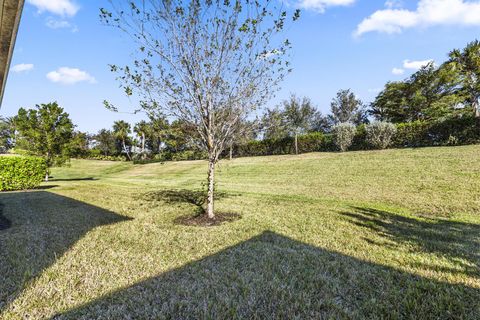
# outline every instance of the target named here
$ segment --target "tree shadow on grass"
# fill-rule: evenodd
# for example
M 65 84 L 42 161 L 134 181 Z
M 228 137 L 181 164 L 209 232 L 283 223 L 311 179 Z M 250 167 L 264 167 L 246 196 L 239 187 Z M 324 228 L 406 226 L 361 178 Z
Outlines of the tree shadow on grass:
M 416 218 L 408 217 L 385 211 L 370 208 L 352 207 L 352 211 L 341 213 L 356 225 L 367 228 L 381 235 L 387 240 L 393 241 L 393 245 L 404 244 L 411 244 L 420 251 L 436 254 L 445 257 L 461 267 L 461 270 L 450 270 L 450 272 L 458 272 L 467 274 L 473 276 L 480 277 L 480 225 L 443 219 L 438 219 L 423 217 Z M 389 244 L 383 243 L 379 243 L 378 245 L 384 246 Z M 374 242 L 366 238 L 369 242 L 374 243 Z
M 480 289 L 456 284 L 451 284 L 421 277 L 312 246 L 272 232 L 267 232 L 201 260 L 192 262 L 182 267 L 148 279 L 130 287 L 121 289 L 89 303 L 56 315 L 52 319 L 262 319 L 341 319 L 384 318 L 429 319 L 475 319 L 480 311 Z
M 54 263 L 56 259 L 64 253 L 88 232 L 99 226 L 130 220 L 130 218 L 72 199 L 44 191 L 31 191 L 25 192 L 0 193 L 0 201 L 3 205 L 3 216 L 10 221 L 10 228 L 0 231 L 0 317 L 3 309 L 20 294 L 22 290 L 29 282 Z
M 205 191 L 199 190 L 177 189 L 171 189 L 167 190 L 163 190 L 148 192 L 141 195 L 139 199 L 149 202 L 154 202 L 158 201 L 170 204 L 177 204 L 181 205 L 184 204 L 193 205 L 195 209 L 195 215 L 187 215 L 181 216 L 175 219 L 175 223 L 184 225 L 211 226 L 222 224 L 222 223 L 236 221 L 242 217 L 238 213 L 216 212 L 216 219 L 213 221 L 208 219 L 204 219 L 205 208 L 207 195 Z M 236 194 L 221 192 L 215 192 L 214 196 L 215 200 L 236 196 Z
M 57 179 L 53 177 L 50 177 L 49 181 L 52 182 L 61 182 L 78 181 L 95 181 L 100 179 L 92 177 L 76 178 L 71 178 Z

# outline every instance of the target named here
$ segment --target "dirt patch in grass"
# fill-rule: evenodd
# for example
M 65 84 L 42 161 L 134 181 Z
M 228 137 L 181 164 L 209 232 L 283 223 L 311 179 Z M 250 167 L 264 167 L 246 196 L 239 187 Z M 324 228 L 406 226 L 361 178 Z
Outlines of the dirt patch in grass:
M 205 214 L 200 214 L 193 216 L 189 215 L 177 217 L 173 222 L 178 225 L 194 226 L 203 227 L 209 227 L 221 225 L 221 224 L 233 222 L 241 219 L 241 215 L 236 213 L 223 213 L 219 212 L 221 213 L 216 213 L 215 218 L 211 219 Z

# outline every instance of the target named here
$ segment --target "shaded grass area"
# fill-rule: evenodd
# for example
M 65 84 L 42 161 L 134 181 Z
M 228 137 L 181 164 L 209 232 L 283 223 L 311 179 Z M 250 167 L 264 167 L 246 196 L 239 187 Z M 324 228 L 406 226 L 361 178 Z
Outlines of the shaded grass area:
M 11 222 L 6 218 L 3 215 L 3 205 L 0 201 L 0 230 L 4 230 L 9 228 L 11 226 Z
M 463 285 L 452 285 L 419 277 L 393 269 L 359 260 L 348 256 L 314 247 L 275 233 L 266 231 L 260 235 L 201 260 L 190 263 L 182 267 L 143 281 L 131 287 L 117 291 L 62 314 L 55 315 L 52 319 L 88 319 L 100 311 L 104 317 L 137 319 L 158 318 L 200 319 L 215 318 L 255 319 L 296 318 L 343 318 L 387 315 L 391 318 L 443 319 L 448 317 L 473 318 L 478 315 L 480 289 L 470 288 Z M 473 308 L 463 308 L 466 303 Z
M 3 281 L 0 281 L 0 311 L 19 294 L 24 286 L 28 286 L 29 281 L 53 263 L 77 241 L 95 227 L 128 220 L 128 218 L 91 205 L 44 191 L 28 192 L 0 193 L 0 201 L 8 207 L 13 207 L 19 209 L 9 213 L 13 222 L 12 228 L 8 230 L 2 230 L 0 234 L 0 255 L 1 259 L 0 272 Z
M 178 224 L 181 220 L 196 217 L 205 204 L 201 186 L 206 176 L 206 162 L 195 161 L 142 165 L 94 161 L 72 161 L 71 167 L 54 169 L 54 179 L 44 191 L 0 194 L 5 216 L 12 224 L 9 229 L 0 231 L 0 296 L 0 319 L 39 319 L 218 318 L 342 318 L 349 319 L 368 318 L 477 319 L 480 311 L 480 146 L 469 146 L 374 152 L 330 153 L 238 159 L 219 163 L 216 210 L 241 217 L 212 227 Z
M 441 256 L 453 262 L 457 267 L 449 271 L 455 272 L 460 269 L 462 273 L 467 273 L 475 277 L 480 278 L 480 270 L 479 266 L 480 256 L 480 250 L 471 250 L 475 248 L 480 248 L 480 225 L 458 221 L 430 218 L 431 217 L 414 218 L 402 216 L 386 211 L 369 208 L 353 207 L 352 211 L 343 213 L 353 223 L 359 226 L 369 229 L 385 238 L 388 242 L 374 243 L 379 246 L 391 245 L 393 250 L 396 246 L 409 245 L 415 247 L 412 250 L 424 252 Z

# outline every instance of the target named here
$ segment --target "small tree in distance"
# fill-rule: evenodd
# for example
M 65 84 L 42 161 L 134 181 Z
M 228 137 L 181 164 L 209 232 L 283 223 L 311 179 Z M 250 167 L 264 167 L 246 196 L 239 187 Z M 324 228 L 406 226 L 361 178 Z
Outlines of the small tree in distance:
M 120 73 L 119 79 L 127 95 L 138 94 L 141 108 L 148 113 L 162 113 L 185 122 L 196 131 L 194 137 L 208 154 L 208 189 L 206 213 L 209 218 L 214 219 L 214 196 L 215 164 L 237 130 L 237 125 L 247 119 L 249 112 L 268 101 L 290 69 L 287 53 L 291 46 L 287 39 L 276 39 L 276 35 L 280 34 L 289 18 L 281 3 L 273 0 L 262 1 L 178 0 L 112 1 L 112 10 L 101 9 L 101 19 L 105 24 L 116 27 L 130 35 L 137 45 L 136 57 L 131 65 L 123 67 L 111 66 L 112 71 Z M 292 16 L 294 21 L 299 17 L 298 9 Z M 117 110 L 110 103 L 106 102 L 108 109 Z
M 316 119 L 317 110 L 313 107 L 310 99 L 305 97 L 301 99 L 295 96 L 296 95 L 291 95 L 290 99 L 283 102 L 284 110 L 284 117 L 286 126 L 291 133 L 294 137 L 295 154 L 298 154 L 298 135 L 304 133 L 312 128 Z
M 333 124 L 345 123 L 349 122 L 358 125 L 362 124 L 367 122 L 367 114 L 364 106 L 362 101 L 356 97 L 354 93 L 349 89 L 344 90 L 340 90 L 332 101 L 331 104 L 331 112 L 330 119 Z
M 15 127 L 18 132 L 16 139 L 16 147 L 26 150 L 30 154 L 42 157 L 45 159 L 48 168 L 55 165 L 59 166 L 65 164 L 70 158 L 70 145 L 73 135 L 74 126 L 67 113 L 55 102 L 52 103 L 37 105 L 35 109 L 25 110 L 24 108 L 20 108 L 17 115 L 14 119 Z M 49 173 L 47 169 L 45 180 L 48 181 Z
M 108 156 L 113 154 L 116 152 L 115 143 L 115 136 L 112 131 L 105 129 L 101 129 L 94 137 L 94 139 L 96 143 L 96 148 L 98 148 L 102 152 L 104 156 Z

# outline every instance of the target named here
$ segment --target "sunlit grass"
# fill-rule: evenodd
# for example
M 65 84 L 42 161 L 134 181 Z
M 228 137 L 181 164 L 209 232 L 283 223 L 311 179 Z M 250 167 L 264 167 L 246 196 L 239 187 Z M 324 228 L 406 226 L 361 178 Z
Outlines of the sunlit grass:
M 0 282 L 0 318 L 90 318 L 260 318 L 271 317 L 296 318 L 476 318 L 480 312 L 480 146 L 339 153 L 322 153 L 237 159 L 219 163 L 217 189 L 220 193 L 216 205 L 217 212 L 241 214 L 241 219 L 213 227 L 186 226 L 175 223 L 181 216 L 197 214 L 198 206 L 188 200 L 189 190 L 200 190 L 206 179 L 206 162 L 198 161 L 135 165 L 128 163 L 73 160 L 70 167 L 53 169 L 53 180 L 44 186 L 53 188 L 33 192 L 0 194 L 5 216 L 12 221 L 12 228 L 0 232 L 0 273 L 5 281 Z M 167 200 L 164 195 L 177 192 L 179 196 Z

